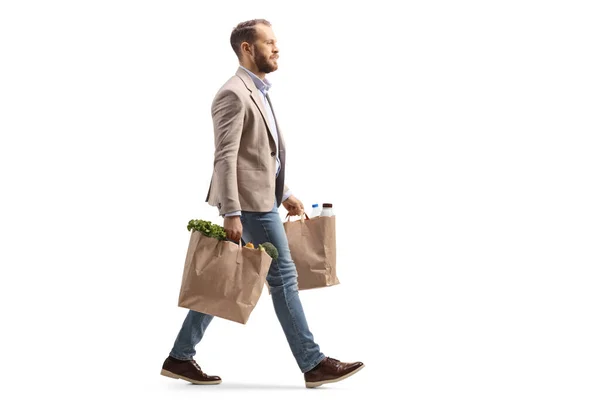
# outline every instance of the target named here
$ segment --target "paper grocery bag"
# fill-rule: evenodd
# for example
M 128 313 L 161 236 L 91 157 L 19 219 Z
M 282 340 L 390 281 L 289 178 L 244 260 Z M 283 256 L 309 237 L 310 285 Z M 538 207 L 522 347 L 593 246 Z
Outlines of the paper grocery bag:
M 336 239 L 335 216 L 309 218 L 306 214 L 298 220 L 290 222 L 288 213 L 284 226 L 292 258 L 296 266 L 298 275 L 298 290 L 327 287 L 339 284 L 336 269 Z
M 205 235 L 196 231 L 192 231 L 185 262 L 178 304 L 179 306 L 243 324 L 247 322 L 261 295 L 272 260 L 268 253 L 255 249 L 242 247 L 241 241 L 237 244 L 227 240 L 219 240 Z

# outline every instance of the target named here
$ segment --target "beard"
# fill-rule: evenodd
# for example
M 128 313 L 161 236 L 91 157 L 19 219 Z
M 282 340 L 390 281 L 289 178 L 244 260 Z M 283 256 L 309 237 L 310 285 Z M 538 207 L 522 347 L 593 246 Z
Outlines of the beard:
M 259 71 L 266 74 L 274 71 L 278 68 L 274 60 L 272 61 L 266 56 L 258 51 L 255 46 L 254 50 L 255 54 L 254 61 Z

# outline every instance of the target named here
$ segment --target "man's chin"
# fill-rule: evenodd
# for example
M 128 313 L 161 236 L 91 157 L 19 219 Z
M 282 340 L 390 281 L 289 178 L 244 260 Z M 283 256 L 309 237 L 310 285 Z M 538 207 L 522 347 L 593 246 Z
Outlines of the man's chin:
M 267 69 L 262 71 L 263 73 L 268 74 L 273 72 L 277 70 L 279 68 L 276 66 L 271 66 Z
M 267 74 L 276 71 L 278 68 L 278 64 L 275 62 L 268 62 L 264 64 L 263 64 L 258 67 L 261 72 Z

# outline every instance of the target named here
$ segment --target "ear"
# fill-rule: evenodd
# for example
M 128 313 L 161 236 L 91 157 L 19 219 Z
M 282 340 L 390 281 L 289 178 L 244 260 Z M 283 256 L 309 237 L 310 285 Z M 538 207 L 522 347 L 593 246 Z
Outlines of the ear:
M 253 56 L 253 46 L 251 45 L 247 42 L 244 42 L 241 44 L 242 52 L 245 53 L 249 54 Z

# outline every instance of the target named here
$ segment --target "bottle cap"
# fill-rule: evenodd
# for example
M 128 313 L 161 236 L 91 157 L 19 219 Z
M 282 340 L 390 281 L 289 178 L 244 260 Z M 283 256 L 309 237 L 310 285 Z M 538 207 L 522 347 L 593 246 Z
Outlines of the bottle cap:
M 318 207 L 318 204 L 312 204 L 312 208 L 314 208 Z
M 326 208 L 326 207 L 328 208 L 332 208 L 332 203 L 323 203 L 323 207 Z

